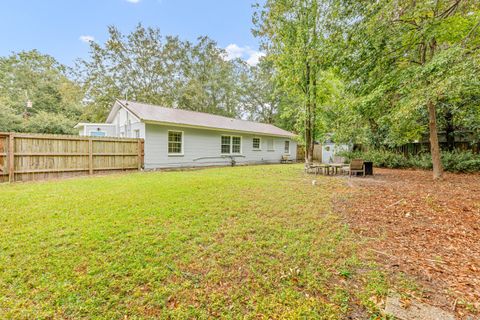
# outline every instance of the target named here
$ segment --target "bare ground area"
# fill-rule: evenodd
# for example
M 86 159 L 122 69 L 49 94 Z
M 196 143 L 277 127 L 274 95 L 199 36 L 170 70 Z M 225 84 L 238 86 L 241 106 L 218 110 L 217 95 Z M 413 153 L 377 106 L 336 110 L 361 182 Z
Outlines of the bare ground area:
M 374 177 L 346 179 L 350 191 L 337 197 L 336 208 L 342 212 L 354 231 L 369 239 L 366 252 L 375 256 L 377 261 L 386 267 L 393 275 L 404 274 L 414 279 L 421 289 L 410 291 L 412 295 L 429 304 L 441 307 L 443 309 L 456 312 L 458 316 L 479 315 L 480 305 L 480 174 L 446 174 L 443 181 L 433 182 L 431 171 L 376 169 Z

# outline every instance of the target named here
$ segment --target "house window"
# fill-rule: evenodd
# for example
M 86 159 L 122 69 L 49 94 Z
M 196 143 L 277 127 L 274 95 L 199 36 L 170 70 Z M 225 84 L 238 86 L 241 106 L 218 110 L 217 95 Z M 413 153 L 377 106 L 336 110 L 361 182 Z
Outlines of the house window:
M 175 155 L 175 154 L 179 155 L 183 154 L 183 132 L 179 131 L 168 131 L 168 154 L 170 154 Z
M 241 153 L 241 137 L 232 137 L 232 153 Z
M 285 141 L 284 148 L 284 153 L 286 154 L 290 154 L 290 141 Z
M 221 136 L 221 154 L 237 154 L 241 153 L 241 137 L 237 136 Z
M 271 138 L 267 140 L 267 149 L 270 151 L 274 151 L 274 140 L 275 139 Z
M 134 129 L 134 134 L 135 138 L 140 138 L 140 131 L 141 130 L 137 129 L 135 131 Z
M 231 137 L 229 136 L 222 136 L 221 139 L 221 153 L 224 154 L 228 154 L 230 153 L 231 141 Z
M 257 137 L 254 137 L 253 140 L 253 150 L 260 150 L 261 144 L 261 139 Z

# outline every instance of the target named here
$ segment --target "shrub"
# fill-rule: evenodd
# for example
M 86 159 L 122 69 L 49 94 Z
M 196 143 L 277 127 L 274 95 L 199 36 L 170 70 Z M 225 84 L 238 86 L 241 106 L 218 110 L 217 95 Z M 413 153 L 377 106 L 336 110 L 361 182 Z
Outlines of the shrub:
M 480 171 L 480 155 L 474 154 L 470 152 L 446 152 L 442 153 L 442 163 L 444 166 L 445 170 L 455 172 L 471 172 Z
M 74 134 L 77 132 L 74 128 L 76 122 L 72 120 L 61 114 L 50 113 L 42 111 L 31 117 L 25 124 L 24 131 L 29 132 L 37 133 L 60 134 Z
M 371 150 L 367 152 L 354 151 L 356 152 L 342 152 L 340 155 L 350 160 L 357 158 L 362 159 L 373 162 L 375 166 L 381 167 L 394 168 L 403 168 L 408 167 L 408 161 L 403 155 L 392 152 L 385 150 Z
M 357 151 L 353 152 L 343 152 L 339 154 L 349 160 L 356 158 L 364 159 L 366 161 L 372 161 L 376 167 L 397 168 L 416 168 L 428 170 L 433 168 L 430 153 L 423 153 L 416 155 L 407 157 L 402 154 L 387 150 L 382 149 L 380 150 L 371 150 L 364 152 Z M 472 153 L 471 151 L 458 151 L 448 152 L 446 151 L 441 153 L 441 158 L 444 169 L 451 172 L 471 172 L 480 171 L 480 155 Z

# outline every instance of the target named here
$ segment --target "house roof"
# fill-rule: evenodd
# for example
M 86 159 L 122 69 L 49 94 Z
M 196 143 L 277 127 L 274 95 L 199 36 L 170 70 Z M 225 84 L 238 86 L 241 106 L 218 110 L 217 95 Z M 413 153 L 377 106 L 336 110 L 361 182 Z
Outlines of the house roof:
M 112 122 L 115 114 L 120 106 L 125 108 L 142 121 L 147 122 L 153 122 L 173 124 L 181 126 L 187 126 L 209 128 L 218 129 L 228 131 L 248 132 L 266 135 L 270 135 L 288 137 L 294 137 L 294 134 L 270 124 L 256 122 L 237 119 L 216 115 L 205 113 L 164 107 L 148 104 L 130 101 L 121 100 L 117 100 L 108 117 L 106 122 Z

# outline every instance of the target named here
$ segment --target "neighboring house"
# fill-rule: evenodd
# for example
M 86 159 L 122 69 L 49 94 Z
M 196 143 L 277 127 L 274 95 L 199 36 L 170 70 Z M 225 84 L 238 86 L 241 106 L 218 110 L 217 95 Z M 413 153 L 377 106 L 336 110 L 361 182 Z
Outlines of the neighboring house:
M 75 127 L 79 129 L 79 135 L 99 135 L 119 137 L 144 138 L 145 142 L 145 169 L 173 167 L 187 167 L 231 164 L 233 158 L 236 163 L 279 163 L 283 156 L 288 156 L 291 160 L 296 160 L 297 146 L 294 134 L 272 125 L 236 119 L 204 113 L 163 107 L 136 102 L 116 100 L 107 118 L 106 123 L 100 124 L 80 123 Z

